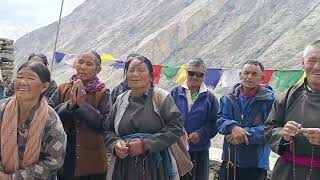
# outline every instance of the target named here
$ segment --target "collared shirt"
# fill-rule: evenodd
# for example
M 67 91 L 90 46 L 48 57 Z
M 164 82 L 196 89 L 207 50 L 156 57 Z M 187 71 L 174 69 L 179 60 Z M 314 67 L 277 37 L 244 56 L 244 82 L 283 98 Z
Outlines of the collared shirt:
M 148 96 L 149 93 L 152 88 L 150 85 L 149 89 L 148 87 L 145 92 L 143 92 L 142 96 Z M 132 96 L 132 90 L 131 88 L 131 92 L 130 96 Z
M 319 95 L 320 92 L 313 90 L 310 86 L 306 84 L 306 86 L 307 90 L 311 92 L 312 93 L 318 93 Z
M 304 86 L 307 88 L 305 89 L 312 93 L 315 93 L 320 94 L 320 92 L 314 90 L 308 85 L 308 81 L 307 78 L 304 78 Z
M 241 85 L 240 88 L 241 95 L 246 96 L 244 97 L 255 96 L 257 94 L 259 87 L 259 86 L 256 87 L 249 90 L 245 91 L 243 85 Z
M 201 86 L 200 87 L 199 91 L 194 99 L 193 97 L 192 99 L 191 91 L 190 91 L 188 86 L 186 82 L 181 86 L 185 89 L 186 93 L 187 100 L 188 104 L 188 109 L 189 113 L 193 104 L 196 100 L 199 94 L 204 93 L 202 92 L 207 92 L 208 90 L 207 85 L 206 87 L 205 83 L 202 82 Z

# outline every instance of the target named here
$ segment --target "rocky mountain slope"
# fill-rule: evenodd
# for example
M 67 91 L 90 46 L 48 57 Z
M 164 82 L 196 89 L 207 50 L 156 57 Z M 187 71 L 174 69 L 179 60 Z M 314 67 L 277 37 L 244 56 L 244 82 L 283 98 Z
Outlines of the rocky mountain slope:
M 232 68 L 237 68 L 245 61 L 249 59 L 260 59 L 267 67 L 278 68 L 299 68 L 301 52 L 304 46 L 320 36 L 320 1 L 315 0 L 210 0 L 88 0 L 78 7 L 68 16 L 62 20 L 57 51 L 68 53 L 79 53 L 89 49 L 94 49 L 101 52 L 109 53 L 118 58 L 123 59 L 128 53 L 140 53 L 147 56 L 155 63 L 161 63 L 179 65 L 186 63 L 192 57 L 203 57 L 211 67 Z M 16 41 L 16 56 L 20 63 L 26 59 L 27 55 L 34 51 L 45 52 L 51 59 L 57 24 L 56 22 L 36 30 L 22 37 Z M 70 67 L 59 65 L 55 69 L 54 74 L 58 79 L 65 80 L 67 75 L 71 74 Z M 106 67 L 107 73 L 102 75 L 113 84 L 120 80 L 113 75 L 119 76 L 122 72 L 112 72 Z

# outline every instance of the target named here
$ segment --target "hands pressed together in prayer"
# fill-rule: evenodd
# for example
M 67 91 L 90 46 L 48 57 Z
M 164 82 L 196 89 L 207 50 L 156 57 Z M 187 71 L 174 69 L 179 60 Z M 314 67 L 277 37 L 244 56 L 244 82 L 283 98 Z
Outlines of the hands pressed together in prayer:
M 248 136 L 252 135 L 244 129 L 238 126 L 235 126 L 232 130 L 231 134 L 227 135 L 226 138 L 227 142 L 232 144 L 234 145 L 243 144 L 243 143 L 247 145 L 249 144 L 249 141 Z
M 76 81 L 73 84 L 70 95 L 71 99 L 70 97 L 69 108 L 71 109 L 75 107 L 77 105 L 79 106 L 83 104 L 86 100 L 86 92 L 83 84 L 81 80 L 80 79 Z
M 117 156 L 121 159 L 123 159 L 127 157 L 129 154 L 132 158 L 133 157 L 143 154 L 145 151 L 144 145 L 144 141 L 143 138 L 134 138 L 126 142 L 124 140 L 120 140 L 116 142 L 115 148 L 115 152 Z
M 295 136 L 300 133 L 301 133 L 308 139 L 309 143 L 316 145 L 320 145 L 320 128 L 303 128 L 300 124 L 293 121 L 288 121 L 283 128 L 283 139 L 286 141 L 291 141 L 293 138 Z

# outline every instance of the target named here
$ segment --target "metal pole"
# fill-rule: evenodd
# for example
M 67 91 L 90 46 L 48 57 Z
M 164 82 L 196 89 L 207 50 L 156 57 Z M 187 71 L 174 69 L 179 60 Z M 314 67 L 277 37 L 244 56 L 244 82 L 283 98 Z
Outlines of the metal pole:
M 54 57 L 56 50 L 57 43 L 58 39 L 58 37 L 60 26 L 61 19 L 62 13 L 63 8 L 64 0 L 62 0 L 60 12 L 59 17 L 57 30 L 56 35 L 54 46 L 54 49 L 52 59 L 50 71 L 52 74 L 54 63 Z

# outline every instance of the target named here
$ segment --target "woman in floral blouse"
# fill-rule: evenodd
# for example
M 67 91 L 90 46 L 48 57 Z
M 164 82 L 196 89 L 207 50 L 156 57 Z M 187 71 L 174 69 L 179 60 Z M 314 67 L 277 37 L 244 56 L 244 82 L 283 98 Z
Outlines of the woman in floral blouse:
M 61 122 L 55 111 L 49 106 L 47 101 L 43 94 L 48 88 L 50 81 L 50 73 L 46 66 L 40 63 L 35 62 L 33 63 L 24 63 L 19 69 L 14 83 L 15 91 L 15 95 L 9 99 L 5 99 L 0 102 L 0 179 L 3 180 L 19 179 L 48 180 L 53 180 L 57 179 L 57 171 L 62 167 L 65 154 L 66 144 L 66 136 Z

